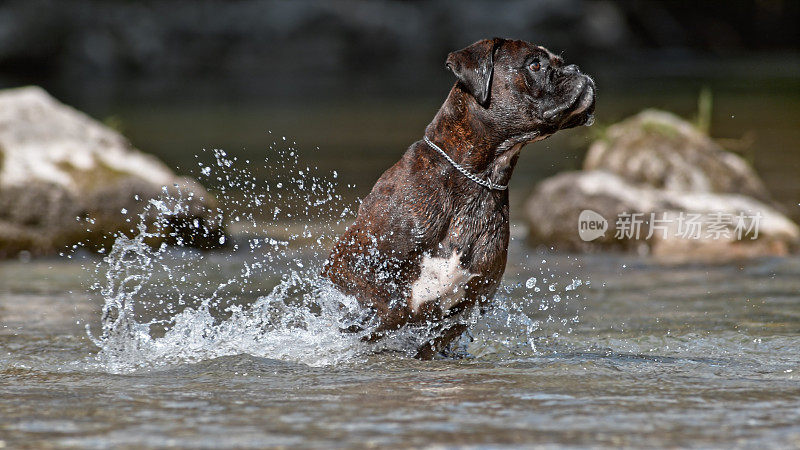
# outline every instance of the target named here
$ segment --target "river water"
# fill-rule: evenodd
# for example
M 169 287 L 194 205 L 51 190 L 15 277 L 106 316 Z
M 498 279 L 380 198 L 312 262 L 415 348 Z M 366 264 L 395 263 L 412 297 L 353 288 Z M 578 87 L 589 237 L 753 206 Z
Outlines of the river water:
M 535 179 L 578 166 L 592 133 L 586 130 L 569 132 L 526 150 L 512 185 L 512 237 L 508 268 L 493 311 L 472 321 L 471 336 L 463 336 L 449 357 L 423 362 L 408 357 L 402 336 L 380 347 L 363 345 L 357 338 L 338 333 L 350 301 L 332 291 L 315 277 L 332 240 L 352 218 L 355 201 L 418 134 L 438 105 L 402 101 L 390 104 L 326 105 L 292 109 L 218 111 L 126 108 L 118 115 L 134 142 L 209 184 L 228 210 L 234 233 L 233 247 L 205 254 L 179 249 L 151 249 L 135 238 L 120 241 L 101 258 L 78 251 L 64 258 L 0 262 L 0 447 L 23 448 L 193 447 L 340 446 L 408 447 L 419 446 L 715 447 L 789 448 L 800 444 L 800 257 L 771 258 L 721 265 L 662 265 L 641 257 L 614 254 L 566 255 L 526 246 L 519 205 Z M 760 95 L 742 95 L 751 87 L 737 85 L 718 91 L 713 129 L 752 161 L 789 214 L 797 219 L 800 194 L 797 83 L 784 87 L 763 87 Z M 661 106 L 691 114 L 697 90 L 644 97 L 631 88 L 628 97 L 617 91 L 613 105 L 598 103 L 600 126 L 646 106 Z M 229 148 L 243 166 L 236 170 L 221 155 L 194 157 L 203 146 Z M 264 123 L 292 137 L 311 126 L 297 139 L 306 150 L 323 142 L 321 149 L 292 155 L 293 138 L 265 134 Z M 269 193 L 242 188 L 254 179 L 273 188 Z M 212 168 L 206 180 L 196 161 Z M 278 158 L 261 164 L 263 152 Z M 337 118 L 326 129 L 326 117 Z
M 98 325 L 103 299 L 85 292 L 86 271 L 77 262 L 60 260 L 5 263 L 0 271 L 3 325 L 0 331 L 0 435 L 7 447 L 64 447 L 105 448 L 112 446 L 258 447 L 284 445 L 308 447 L 350 446 L 485 445 L 526 444 L 584 446 L 670 446 L 786 448 L 800 446 L 800 258 L 766 259 L 739 265 L 658 267 L 642 259 L 617 256 L 575 256 L 534 253 L 517 241 L 512 246 L 502 303 L 510 306 L 514 299 L 535 298 L 522 304 L 521 312 L 542 323 L 528 335 L 523 323 L 510 312 L 480 319 L 465 347 L 471 356 L 419 362 L 395 351 L 361 355 L 340 344 L 317 344 L 318 355 L 308 355 L 308 342 L 286 343 L 282 351 L 264 350 L 271 340 L 239 346 L 240 354 L 195 336 L 183 339 L 181 346 L 207 347 L 181 363 L 178 349 L 146 349 L 159 356 L 140 367 L 121 368 L 100 360 L 83 324 Z M 208 256 L 207 267 L 221 267 L 222 276 L 238 273 L 236 256 Z M 553 303 L 550 284 L 561 294 L 575 293 L 569 302 Z M 577 278 L 584 281 L 574 291 L 563 290 Z M 545 288 L 532 296 L 531 284 Z
M 199 169 L 202 181 L 222 180 L 217 193 L 223 205 L 236 205 L 229 214 L 235 233 L 228 249 L 210 253 L 144 245 L 152 230 L 141 227 L 134 237 L 120 237 L 102 259 L 78 250 L 59 259 L 4 262 L 0 268 L 0 381 L 0 440 L 9 447 L 259 447 L 291 445 L 305 447 L 358 446 L 400 447 L 433 445 L 700 446 L 795 447 L 800 443 L 800 257 L 765 259 L 729 265 L 660 265 L 643 258 L 611 254 L 583 255 L 551 254 L 524 244 L 525 226 L 515 222 L 506 277 L 489 313 L 472 319 L 471 334 L 463 336 L 447 357 L 425 362 L 411 359 L 413 336 L 403 334 L 369 345 L 343 332 L 355 304 L 317 278 L 326 249 L 352 216 L 333 175 L 327 178 L 300 164 L 293 148 L 276 149 L 261 167 L 281 169 L 281 179 L 267 191 L 246 189 L 260 181 L 225 152 L 217 152 Z M 153 201 L 146 206 L 166 218 L 181 204 Z M 271 210 L 273 222 L 257 221 Z

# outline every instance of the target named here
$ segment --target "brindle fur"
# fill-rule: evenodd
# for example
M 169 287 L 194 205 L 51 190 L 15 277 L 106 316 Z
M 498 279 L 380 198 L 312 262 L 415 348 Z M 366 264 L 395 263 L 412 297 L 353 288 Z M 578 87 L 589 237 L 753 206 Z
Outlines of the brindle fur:
M 354 296 L 377 315 L 379 323 L 368 339 L 378 339 L 387 331 L 412 323 L 426 322 L 439 323 L 445 318 L 478 306 L 487 306 L 497 289 L 506 266 L 509 237 L 509 191 L 490 190 L 471 181 L 461 174 L 436 151 L 421 140 L 411 145 L 399 161 L 381 176 L 360 206 L 356 220 L 335 244 L 322 273 L 345 293 Z M 443 105 L 425 131 L 426 135 L 461 165 L 477 175 L 499 184 L 508 184 L 522 145 L 545 138 L 558 130 L 584 124 L 594 109 L 594 85 L 592 80 L 545 49 L 527 42 L 494 38 L 480 41 L 447 57 L 447 66 L 458 78 Z M 456 250 L 460 255 L 461 266 L 476 275 L 466 284 L 464 299 L 448 311 L 442 311 L 435 301 L 414 312 L 410 305 L 411 285 L 419 278 L 421 261 L 424 255 L 447 258 Z M 416 356 L 427 360 L 466 330 L 466 325 L 456 324 L 439 330 L 438 336 L 420 347 Z M 539 71 L 532 70 L 530 63 L 538 56 L 541 66 Z M 586 109 L 579 114 L 570 114 L 581 106 Z

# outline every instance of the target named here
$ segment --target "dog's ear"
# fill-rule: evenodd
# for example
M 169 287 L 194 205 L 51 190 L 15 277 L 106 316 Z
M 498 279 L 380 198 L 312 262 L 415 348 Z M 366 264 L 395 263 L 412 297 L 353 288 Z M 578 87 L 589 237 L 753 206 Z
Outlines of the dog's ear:
M 500 41 L 498 38 L 481 40 L 461 50 L 449 54 L 446 61 L 446 67 L 453 72 L 459 81 L 476 99 L 483 106 L 487 106 L 490 92 L 493 69 L 493 51 Z

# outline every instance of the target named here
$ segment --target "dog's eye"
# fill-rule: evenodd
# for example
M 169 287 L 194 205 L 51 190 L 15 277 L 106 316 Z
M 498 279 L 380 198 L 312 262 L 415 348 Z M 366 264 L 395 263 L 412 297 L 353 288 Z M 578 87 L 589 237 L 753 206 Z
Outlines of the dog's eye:
M 530 63 L 529 66 L 528 66 L 531 71 L 538 71 L 541 69 L 541 65 L 539 60 L 537 59 Z

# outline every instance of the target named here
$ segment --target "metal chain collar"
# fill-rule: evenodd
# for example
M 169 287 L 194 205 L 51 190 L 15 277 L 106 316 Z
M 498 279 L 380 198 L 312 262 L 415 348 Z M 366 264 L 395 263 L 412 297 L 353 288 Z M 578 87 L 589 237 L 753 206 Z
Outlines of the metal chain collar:
M 503 191 L 508 189 L 507 185 L 496 184 L 488 180 L 483 179 L 472 173 L 467 171 L 466 169 L 457 163 L 438 146 L 434 143 L 426 136 L 424 136 L 424 141 L 431 147 L 436 150 L 459 172 L 472 181 L 484 187 L 491 189 Z

